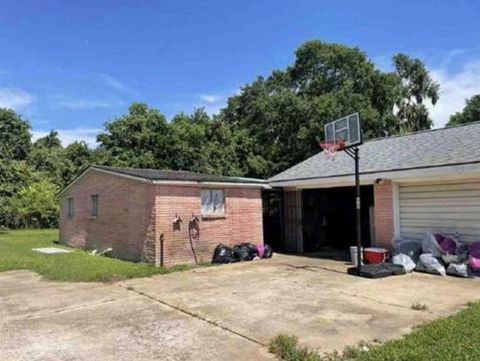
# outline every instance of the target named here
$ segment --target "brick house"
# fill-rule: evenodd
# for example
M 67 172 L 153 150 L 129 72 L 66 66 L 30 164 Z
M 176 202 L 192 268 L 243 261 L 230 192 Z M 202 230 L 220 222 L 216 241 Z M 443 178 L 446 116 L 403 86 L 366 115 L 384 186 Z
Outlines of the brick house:
M 395 136 L 368 141 L 360 146 L 360 170 L 362 205 L 362 242 L 365 246 L 376 245 L 391 248 L 393 238 L 421 240 L 427 231 L 434 231 L 459 234 L 462 240 L 468 242 L 480 239 L 480 147 L 477 142 L 480 137 L 480 122 L 470 124 Z M 319 250 L 323 247 L 344 248 L 355 244 L 355 226 L 354 167 L 353 160 L 341 151 L 333 162 L 320 153 L 267 180 L 270 186 L 282 190 L 283 216 L 283 250 L 299 253 Z
M 166 266 L 183 263 L 191 263 L 210 260 L 215 246 L 219 243 L 233 244 L 248 241 L 258 244 L 263 242 L 262 209 L 261 191 L 266 185 L 264 181 L 255 179 L 204 175 L 194 172 L 92 166 L 64 189 L 59 195 L 60 205 L 60 222 L 59 239 L 61 243 L 83 248 L 103 250 L 111 247 L 113 256 L 121 259 L 150 262 L 159 265 L 162 260 Z

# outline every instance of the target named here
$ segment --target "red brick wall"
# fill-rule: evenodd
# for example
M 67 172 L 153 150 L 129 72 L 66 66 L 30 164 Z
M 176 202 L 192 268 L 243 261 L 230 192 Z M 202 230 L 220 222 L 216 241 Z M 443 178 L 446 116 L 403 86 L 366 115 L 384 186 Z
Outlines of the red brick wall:
M 394 221 L 393 198 L 393 186 L 391 181 L 387 180 L 382 184 L 374 184 L 374 191 L 375 227 L 375 237 L 376 235 L 375 243 L 380 246 L 387 248 L 392 248 L 392 240 L 394 236 Z
M 113 255 L 119 258 L 131 260 L 141 260 L 144 252 L 146 242 L 154 238 L 154 210 L 155 190 L 152 184 L 142 182 L 97 171 L 90 171 L 81 179 L 63 194 L 60 199 L 61 210 L 60 215 L 60 231 L 59 238 L 61 242 L 77 247 L 102 250 L 109 247 L 113 247 Z M 97 218 L 90 217 L 91 201 L 90 196 L 98 193 L 98 204 L 99 214 Z M 67 200 L 70 196 L 74 199 L 74 214 L 73 218 L 68 218 Z
M 242 188 L 225 188 L 225 216 L 213 218 L 201 217 L 201 187 L 193 186 L 170 186 L 156 185 L 156 222 L 157 236 L 164 233 L 164 265 L 170 265 L 184 263 L 194 263 L 196 258 L 198 262 L 211 260 L 214 249 L 218 243 L 222 243 L 231 245 L 247 241 L 257 244 L 263 244 L 262 203 L 260 189 Z M 189 239 L 189 224 L 193 215 L 197 216 L 199 235 L 198 239 Z M 177 214 L 182 220 L 178 229 L 174 229 L 173 220 Z

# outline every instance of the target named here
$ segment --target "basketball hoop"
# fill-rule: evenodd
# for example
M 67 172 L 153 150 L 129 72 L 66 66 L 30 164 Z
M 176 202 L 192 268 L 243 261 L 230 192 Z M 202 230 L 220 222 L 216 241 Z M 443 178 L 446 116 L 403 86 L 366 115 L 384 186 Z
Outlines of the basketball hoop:
M 346 143 L 344 142 L 346 141 L 341 138 L 335 138 L 337 139 L 329 140 L 324 140 L 320 142 L 320 146 L 324 151 L 325 155 L 331 159 L 334 160 L 338 152 L 339 151 L 345 148 Z

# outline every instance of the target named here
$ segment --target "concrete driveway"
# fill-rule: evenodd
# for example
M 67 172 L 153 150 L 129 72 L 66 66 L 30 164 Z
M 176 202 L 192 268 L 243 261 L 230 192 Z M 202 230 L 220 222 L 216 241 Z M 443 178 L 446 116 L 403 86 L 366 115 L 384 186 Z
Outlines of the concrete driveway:
M 302 343 L 323 351 L 338 349 L 363 341 L 384 340 L 399 336 L 411 330 L 412 326 L 454 313 L 470 301 L 480 299 L 480 281 L 427 275 L 418 273 L 378 280 L 369 280 L 345 275 L 347 266 L 340 262 L 276 254 L 273 259 L 201 269 L 109 284 L 45 282 L 34 273 L 23 271 L 0 272 L 0 360 L 263 360 L 272 359 L 265 346 L 272 337 L 279 333 L 296 334 Z M 415 311 L 410 308 L 415 301 L 428 305 L 429 312 Z

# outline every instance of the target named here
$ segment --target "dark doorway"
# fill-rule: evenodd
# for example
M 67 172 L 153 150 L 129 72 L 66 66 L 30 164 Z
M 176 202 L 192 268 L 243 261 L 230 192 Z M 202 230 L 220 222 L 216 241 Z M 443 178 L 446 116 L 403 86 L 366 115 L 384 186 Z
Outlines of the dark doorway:
M 355 188 L 353 187 L 338 187 L 336 188 L 314 189 L 303 191 L 303 218 L 304 252 L 314 252 L 327 248 L 344 250 L 356 244 Z M 370 228 L 370 213 L 374 203 L 373 186 L 361 186 L 362 238 L 362 244 L 369 247 L 371 243 Z
M 274 190 L 266 190 L 262 192 L 263 204 L 263 221 L 264 243 L 270 245 L 274 251 L 283 251 L 284 249 L 283 245 L 282 226 L 282 190 L 272 189 Z

